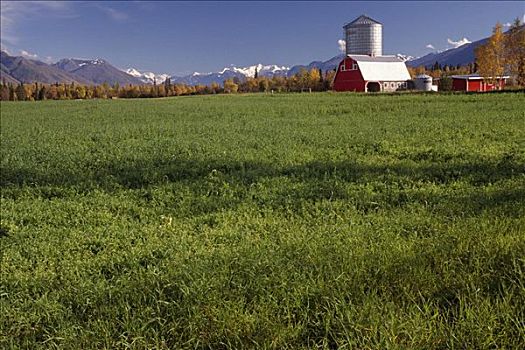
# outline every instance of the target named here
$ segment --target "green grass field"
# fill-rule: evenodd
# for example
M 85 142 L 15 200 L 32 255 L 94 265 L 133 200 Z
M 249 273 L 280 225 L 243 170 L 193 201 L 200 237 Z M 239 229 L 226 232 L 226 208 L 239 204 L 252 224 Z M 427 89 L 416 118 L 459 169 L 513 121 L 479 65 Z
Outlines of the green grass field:
M 514 349 L 525 344 L 525 95 L 517 93 L 474 95 L 368 95 L 319 93 L 288 95 L 199 96 L 164 99 L 100 101 L 49 101 L 38 103 L 1 103 L 1 231 L 0 348 L 112 349 L 252 348 L 441 349 Z

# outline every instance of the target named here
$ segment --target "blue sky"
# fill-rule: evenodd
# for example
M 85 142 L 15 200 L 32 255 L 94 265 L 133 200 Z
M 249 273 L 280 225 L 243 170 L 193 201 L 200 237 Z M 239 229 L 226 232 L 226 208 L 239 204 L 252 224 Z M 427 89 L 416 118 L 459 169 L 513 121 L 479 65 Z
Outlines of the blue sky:
M 128 68 L 180 75 L 196 71 L 203 72 L 216 71 L 228 65 L 246 66 L 258 63 L 292 66 L 330 58 L 339 53 L 338 40 L 342 39 L 342 25 L 364 13 L 383 23 L 383 54 L 401 53 L 419 57 L 435 49 L 442 50 L 453 46 L 465 39 L 472 41 L 488 36 L 497 21 L 505 24 L 517 17 L 523 20 L 525 15 L 525 1 L 441 2 L 330 2 L 326 1 L 292 2 L 279 1 L 265 2 L 156 2 L 125 1 L 87 2 L 13 2 L 1 0 L 1 34 L 2 48 L 13 54 L 36 58 L 50 62 L 66 57 L 91 58 L 102 57 L 120 68 Z

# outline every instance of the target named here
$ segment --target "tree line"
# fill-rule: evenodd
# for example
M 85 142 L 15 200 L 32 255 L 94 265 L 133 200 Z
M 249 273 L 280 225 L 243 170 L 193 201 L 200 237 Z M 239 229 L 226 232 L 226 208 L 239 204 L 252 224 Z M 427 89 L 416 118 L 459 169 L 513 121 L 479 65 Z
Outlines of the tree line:
M 233 78 L 225 80 L 222 85 L 214 82 L 209 85 L 190 85 L 178 83 L 172 83 L 169 78 L 161 84 L 145 85 L 110 85 L 106 83 L 99 85 L 83 85 L 72 83 L 57 83 L 53 84 L 31 83 L 22 83 L 16 84 L 3 82 L 0 86 L 0 100 L 19 101 L 94 99 L 129 98 L 148 98 L 193 95 L 232 93 L 275 92 L 328 91 L 332 89 L 332 83 L 336 72 L 331 70 L 325 72 L 315 68 L 310 70 L 302 69 L 296 74 L 289 77 L 282 76 L 264 77 L 259 76 L 256 71 L 255 77 L 249 77 L 245 79 Z

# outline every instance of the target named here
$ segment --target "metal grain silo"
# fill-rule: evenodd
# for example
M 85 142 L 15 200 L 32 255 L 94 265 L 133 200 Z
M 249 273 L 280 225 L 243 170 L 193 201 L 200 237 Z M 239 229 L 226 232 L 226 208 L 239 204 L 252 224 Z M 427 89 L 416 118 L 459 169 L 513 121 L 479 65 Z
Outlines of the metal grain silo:
M 346 54 L 358 54 L 376 56 L 382 56 L 382 25 L 380 22 L 376 21 L 365 15 L 362 15 L 344 26 L 344 32 L 346 43 Z
M 427 91 L 432 91 L 432 84 L 433 80 L 431 76 L 424 74 L 420 74 L 415 77 L 414 81 L 416 90 Z

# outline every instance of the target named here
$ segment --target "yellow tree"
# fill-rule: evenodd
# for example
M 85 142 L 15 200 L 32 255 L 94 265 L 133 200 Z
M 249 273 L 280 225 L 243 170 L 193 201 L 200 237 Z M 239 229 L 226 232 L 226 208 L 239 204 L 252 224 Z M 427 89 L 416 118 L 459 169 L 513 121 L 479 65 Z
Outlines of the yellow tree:
M 75 89 L 75 98 L 81 99 L 85 99 L 86 97 L 86 90 L 84 86 L 76 86 Z
M 228 79 L 224 81 L 224 92 L 227 93 L 236 93 L 238 89 L 238 85 L 233 82 L 233 79 Z
M 248 78 L 246 81 L 246 92 L 257 92 L 258 90 L 258 78 Z
M 220 85 L 218 83 L 214 82 L 212 82 L 210 87 L 213 94 L 215 94 L 220 93 L 221 89 Z
M 475 51 L 479 74 L 485 78 L 485 80 L 495 85 L 498 77 L 504 75 L 505 63 L 505 42 L 501 24 L 497 23 L 493 30 L 493 33 L 486 44 L 479 46 Z
M 320 77 L 321 77 L 318 69 L 316 68 L 312 68 L 308 73 L 308 87 L 312 89 L 313 90 L 319 90 L 320 88 Z
M 333 88 L 333 84 L 336 73 L 335 70 L 331 70 L 327 72 L 325 78 L 326 89 L 328 90 L 332 90 Z

